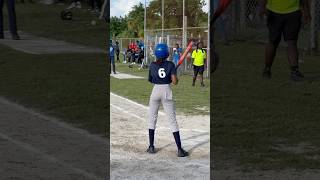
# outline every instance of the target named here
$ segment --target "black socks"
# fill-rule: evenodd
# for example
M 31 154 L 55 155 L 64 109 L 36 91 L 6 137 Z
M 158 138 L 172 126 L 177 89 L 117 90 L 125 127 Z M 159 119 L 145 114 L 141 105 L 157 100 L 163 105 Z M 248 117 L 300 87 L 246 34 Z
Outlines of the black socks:
M 181 144 L 180 136 L 179 131 L 175 132 L 174 131 L 173 135 L 178 149 L 182 149 Z M 149 144 L 150 142 L 149 146 L 154 146 L 154 138 L 155 130 L 153 129 L 149 129 Z
M 154 146 L 154 134 L 155 130 L 153 129 L 149 129 L 149 140 L 150 146 Z
M 298 66 L 291 66 L 291 72 L 297 72 L 299 70 Z
M 173 135 L 178 149 L 181 149 L 181 142 L 180 138 L 179 131 L 175 132 L 174 131 Z
M 265 66 L 265 70 L 271 71 L 269 70 L 271 70 L 271 66 L 273 65 L 269 64 L 266 63 Z

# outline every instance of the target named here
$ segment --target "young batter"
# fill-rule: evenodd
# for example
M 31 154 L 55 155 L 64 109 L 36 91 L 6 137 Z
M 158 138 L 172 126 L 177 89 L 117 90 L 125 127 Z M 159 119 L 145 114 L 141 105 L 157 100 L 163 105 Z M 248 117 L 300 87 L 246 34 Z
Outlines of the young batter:
M 155 55 L 158 61 L 151 63 L 149 70 L 149 82 L 153 83 L 154 85 L 150 98 L 149 105 L 149 120 L 148 124 L 149 132 L 149 139 L 150 145 L 146 152 L 152 153 L 156 153 L 154 145 L 154 134 L 156 126 L 158 114 L 160 103 L 162 103 L 165 111 L 168 117 L 169 122 L 178 150 L 178 157 L 183 157 L 188 156 L 188 152 L 184 151 L 181 146 L 181 142 L 180 138 L 178 125 L 176 119 L 175 108 L 173 100 L 172 91 L 170 85 L 171 83 L 177 86 L 178 80 L 176 74 L 176 68 L 173 62 L 165 60 L 168 58 L 169 54 L 168 46 L 165 44 L 157 44 L 155 51 Z

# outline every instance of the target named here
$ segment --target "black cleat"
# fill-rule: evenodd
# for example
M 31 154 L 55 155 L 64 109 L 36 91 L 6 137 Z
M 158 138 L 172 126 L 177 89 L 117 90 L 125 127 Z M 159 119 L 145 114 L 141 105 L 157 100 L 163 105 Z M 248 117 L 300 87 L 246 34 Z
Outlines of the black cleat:
M 304 78 L 303 74 L 298 70 L 294 70 L 296 71 L 291 71 L 291 76 L 290 74 L 291 80 L 296 81 L 302 81 Z
M 270 79 L 271 77 L 271 70 L 269 68 L 265 68 L 263 71 L 262 76 L 267 79 Z
M 178 157 L 185 157 L 189 155 L 189 153 L 184 150 L 182 148 L 178 150 Z
M 205 87 L 205 84 L 203 83 L 202 82 L 201 87 Z
M 156 152 L 155 147 L 153 146 L 149 146 L 146 152 L 150 153 L 151 154 L 157 153 Z
M 12 40 L 20 40 L 20 36 L 17 34 L 13 34 L 12 36 Z

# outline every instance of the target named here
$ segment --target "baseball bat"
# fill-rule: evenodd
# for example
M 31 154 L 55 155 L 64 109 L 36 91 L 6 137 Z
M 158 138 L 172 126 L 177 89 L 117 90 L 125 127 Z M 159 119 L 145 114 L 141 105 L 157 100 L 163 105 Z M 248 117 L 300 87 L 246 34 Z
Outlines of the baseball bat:
M 187 47 L 183 54 L 180 58 L 176 67 L 176 69 L 182 64 L 186 56 L 191 49 L 193 45 L 193 41 L 191 41 Z

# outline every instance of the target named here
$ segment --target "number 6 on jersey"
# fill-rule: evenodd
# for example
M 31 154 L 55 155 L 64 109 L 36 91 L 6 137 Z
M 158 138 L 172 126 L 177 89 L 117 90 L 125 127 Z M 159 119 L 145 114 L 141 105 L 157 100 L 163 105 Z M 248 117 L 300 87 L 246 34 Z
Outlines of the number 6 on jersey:
M 159 77 L 161 78 L 165 78 L 166 76 L 165 69 L 163 68 L 159 68 L 158 73 Z

